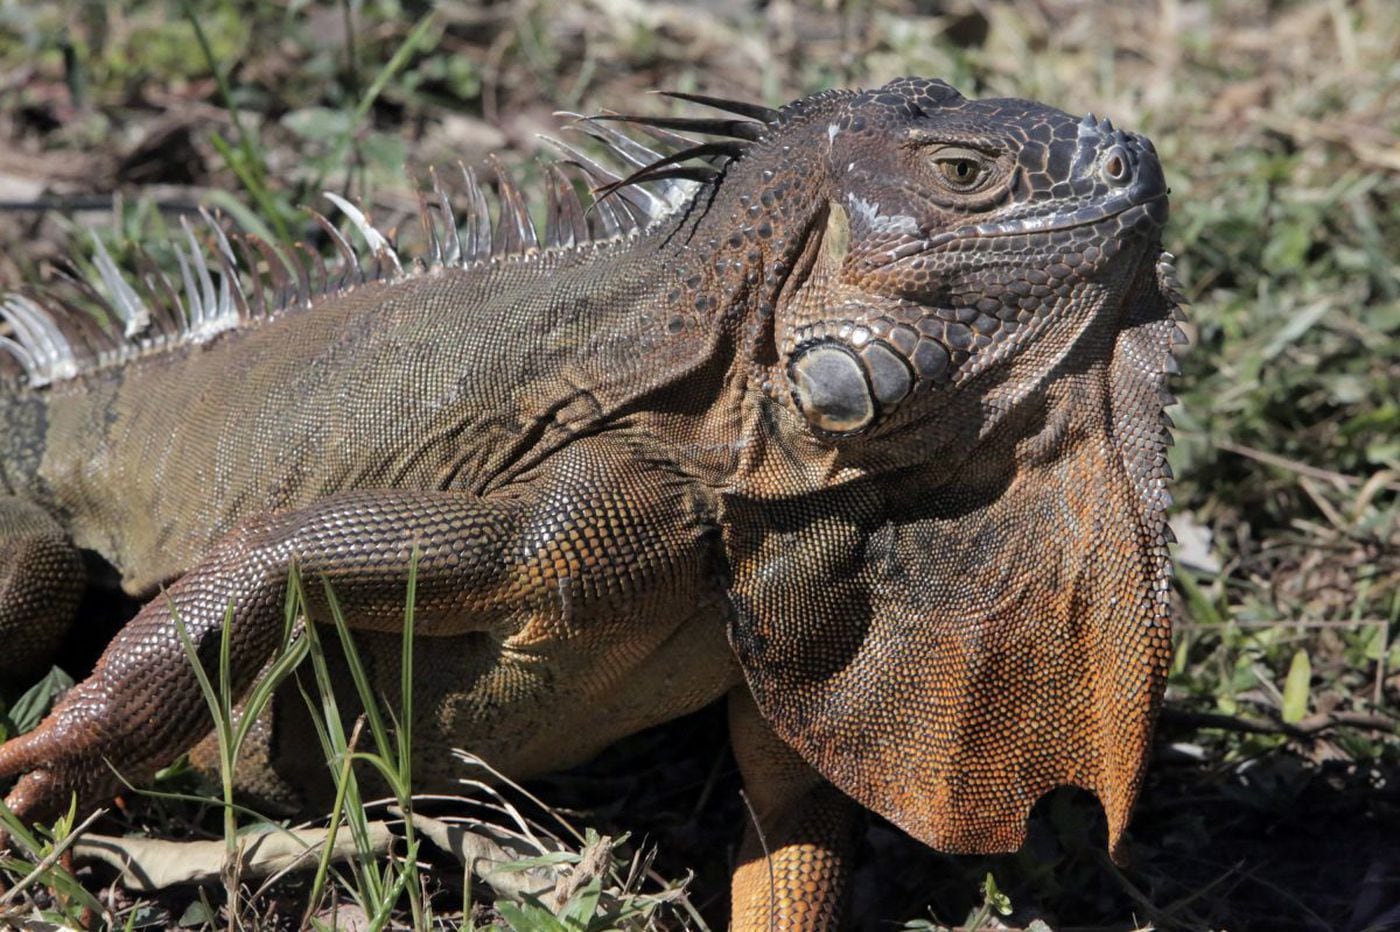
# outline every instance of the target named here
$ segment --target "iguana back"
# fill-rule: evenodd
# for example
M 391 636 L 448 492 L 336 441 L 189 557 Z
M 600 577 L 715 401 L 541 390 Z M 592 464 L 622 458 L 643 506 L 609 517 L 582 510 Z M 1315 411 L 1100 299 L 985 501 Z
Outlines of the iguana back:
M 597 429 L 608 415 L 581 386 L 597 383 L 595 374 L 633 367 L 642 334 L 636 310 L 655 300 L 658 283 L 628 272 L 659 263 L 625 239 L 585 248 L 503 258 L 463 269 L 446 267 L 331 293 L 197 343 L 180 343 L 54 386 L 44 393 L 0 399 L 0 406 L 32 409 L 3 416 L 7 421 L 42 420 L 42 442 L 25 430 L 8 430 L 0 441 L 5 485 L 58 510 L 78 546 L 97 551 L 121 570 L 129 591 L 141 595 L 184 572 L 222 535 L 248 517 L 305 506 L 337 491 L 378 488 L 486 490 L 509 479 L 509 472 L 547 453 L 560 431 Z M 692 382 L 687 389 L 701 395 L 706 387 Z

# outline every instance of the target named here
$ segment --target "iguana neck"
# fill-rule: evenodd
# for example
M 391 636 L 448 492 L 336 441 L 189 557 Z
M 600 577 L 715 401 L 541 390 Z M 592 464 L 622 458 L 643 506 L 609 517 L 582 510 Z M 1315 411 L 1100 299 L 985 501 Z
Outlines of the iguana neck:
M 787 146 L 768 146 L 760 139 L 743 159 L 731 165 L 720 185 L 704 191 L 674 221 L 640 237 L 631 253 L 627 277 L 656 282 L 639 306 L 635 329 L 623 337 L 630 345 L 623 354 L 606 353 L 581 363 L 601 407 L 619 417 L 640 413 L 663 422 L 666 436 L 683 438 L 678 447 L 687 457 L 687 465 L 713 483 L 722 485 L 739 467 L 755 413 L 770 390 L 777 360 L 774 312 L 808 276 L 817 257 L 813 247 L 828 208 L 824 193 L 801 183 L 815 176 L 816 153 L 795 156 Z

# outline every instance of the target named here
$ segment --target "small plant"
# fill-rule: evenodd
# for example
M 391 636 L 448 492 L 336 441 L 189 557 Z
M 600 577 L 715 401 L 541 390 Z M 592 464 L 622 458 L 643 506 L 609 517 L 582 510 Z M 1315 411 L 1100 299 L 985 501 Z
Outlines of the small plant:
M 64 857 L 83 829 L 95 819 L 96 815 L 80 825 L 76 821 L 76 799 L 68 811 L 49 826 L 27 827 L 0 801 L 0 833 L 9 834 L 12 849 L 18 846 L 23 856 L 0 857 L 0 874 L 17 879 L 0 897 L 0 925 L 9 924 L 8 916 L 18 922 L 22 913 L 16 903 L 33 888 L 47 891 L 51 906 L 24 911 L 41 921 L 72 927 L 82 927 L 90 924 L 94 917 L 110 915 L 103 904 L 74 877 Z
M 222 625 L 216 685 L 212 682 L 199 659 L 196 647 L 172 603 L 172 617 L 188 660 L 210 709 L 219 755 L 219 772 L 222 792 L 224 839 L 226 847 L 225 884 L 229 916 L 236 917 L 239 913 L 241 851 L 234 795 L 238 760 L 244 741 L 266 709 L 276 689 L 296 668 L 308 652 L 307 638 L 294 633 L 300 605 L 295 596 L 299 590 L 290 585 L 282 642 L 275 659 L 252 686 L 241 705 L 236 708 L 233 695 L 231 661 L 231 635 L 233 624 L 233 605 L 229 606 Z
M 987 927 L 994 914 L 998 916 L 1009 916 L 1013 910 L 1010 898 L 1000 890 L 992 873 L 987 872 L 979 887 L 982 897 L 982 902 L 970 912 L 959 932 L 979 932 Z M 902 932 L 950 932 L 948 927 L 930 919 L 913 919 L 900 926 Z

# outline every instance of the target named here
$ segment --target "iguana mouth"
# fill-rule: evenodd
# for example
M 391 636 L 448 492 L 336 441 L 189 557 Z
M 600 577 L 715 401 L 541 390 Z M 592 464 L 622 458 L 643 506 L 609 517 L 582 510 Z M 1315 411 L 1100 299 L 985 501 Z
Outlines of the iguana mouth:
M 1063 231 L 1096 225 L 1115 218 L 1123 218 L 1122 229 L 1131 229 L 1144 221 L 1154 222 L 1159 226 L 1164 223 L 1167 193 L 1164 191 L 1145 200 L 1133 198 L 1127 202 L 1087 205 L 1067 215 L 1063 214 L 1035 216 L 963 227 L 930 240 L 934 247 L 955 239 L 977 238 L 981 239 Z M 1152 216 L 1154 208 L 1160 208 L 1161 218 Z M 1127 216 L 1134 211 L 1139 212 L 1133 216 Z
M 1018 218 L 999 222 L 968 225 L 940 233 L 934 236 L 906 243 L 891 249 L 869 264 L 869 268 L 880 268 L 902 260 L 935 252 L 952 244 L 973 240 L 983 241 L 1039 234 L 1050 234 L 1098 225 L 1117 218 L 1120 230 L 1128 232 L 1146 224 L 1158 230 L 1166 223 L 1167 192 L 1163 191 L 1145 200 L 1134 199 L 1126 203 L 1118 199 L 1107 204 L 1088 205 L 1070 214 L 1055 214 Z

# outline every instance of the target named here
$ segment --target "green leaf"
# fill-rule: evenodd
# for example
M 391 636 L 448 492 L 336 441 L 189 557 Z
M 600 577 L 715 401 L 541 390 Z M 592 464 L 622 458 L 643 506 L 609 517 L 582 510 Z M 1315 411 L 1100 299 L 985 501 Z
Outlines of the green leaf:
M 210 926 L 216 926 L 218 918 L 207 903 L 198 900 L 191 902 L 176 924 L 181 928 L 192 928 Z
M 1012 912 L 1012 905 L 1009 897 L 1000 891 L 992 874 L 988 872 L 985 877 L 982 887 L 985 905 L 1003 916 L 1008 915 Z
M 305 140 L 321 143 L 336 142 L 341 137 L 353 131 L 353 126 L 350 114 L 342 110 L 335 110 L 324 107 L 308 107 L 289 112 L 281 118 L 282 125 Z
M 57 697 L 74 685 L 74 680 L 59 667 L 53 667 L 47 675 L 22 695 L 11 708 L 8 717 L 15 729 L 15 734 L 23 734 L 35 728 L 52 706 Z
M 1175 576 L 1186 600 L 1189 617 L 1199 625 L 1222 625 L 1226 620 L 1197 581 L 1193 573 L 1184 569 Z
M 1325 315 L 1332 307 L 1331 303 L 1320 300 L 1294 314 L 1286 324 L 1277 331 L 1261 353 L 1262 361 L 1266 362 L 1275 358 L 1285 349 L 1295 343 Z
M 575 932 L 554 916 L 542 905 L 532 900 L 517 904 L 501 898 L 493 905 L 506 922 L 509 928 L 518 932 Z
M 399 135 L 387 133 L 372 132 L 365 135 L 361 142 L 361 152 L 366 161 L 381 168 L 401 173 L 408 160 L 408 151 L 406 141 Z
M 601 878 L 595 877 L 590 883 L 576 893 L 560 912 L 559 917 L 567 926 L 579 930 L 587 930 L 596 916 L 601 896 Z
M 1266 243 L 1262 255 L 1264 267 L 1271 273 L 1278 274 L 1301 271 L 1312 242 L 1312 226 L 1302 217 L 1289 217 L 1282 223 L 1276 226 L 1272 235 Z
M 1295 724 L 1301 721 L 1307 713 L 1310 695 L 1311 665 L 1309 655 L 1305 649 L 1300 649 L 1293 655 L 1283 688 L 1282 716 L 1284 723 Z

